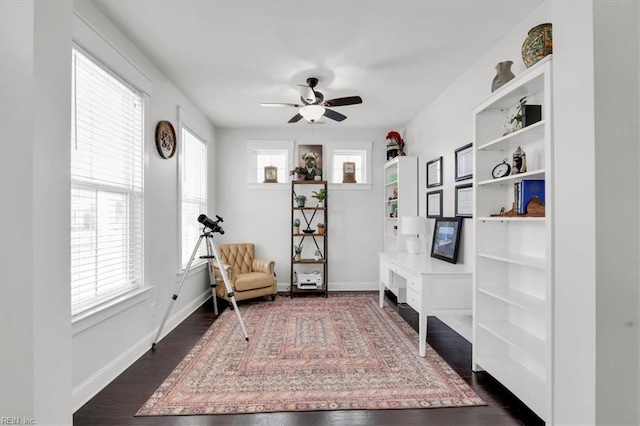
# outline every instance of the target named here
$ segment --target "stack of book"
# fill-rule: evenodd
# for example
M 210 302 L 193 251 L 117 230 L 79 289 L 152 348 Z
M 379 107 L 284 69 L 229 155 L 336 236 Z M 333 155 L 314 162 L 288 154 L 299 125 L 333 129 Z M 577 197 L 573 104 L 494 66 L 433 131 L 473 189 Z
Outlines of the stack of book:
M 545 179 L 523 179 L 522 181 L 514 183 L 514 208 L 516 214 L 527 214 L 527 206 L 533 197 L 537 197 L 540 204 L 544 205 L 545 201 Z

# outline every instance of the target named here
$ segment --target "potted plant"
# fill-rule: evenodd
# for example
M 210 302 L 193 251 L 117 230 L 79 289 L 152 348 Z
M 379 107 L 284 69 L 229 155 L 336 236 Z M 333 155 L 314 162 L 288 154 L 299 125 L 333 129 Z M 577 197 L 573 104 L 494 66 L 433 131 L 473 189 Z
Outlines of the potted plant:
M 314 254 L 314 260 L 318 261 L 322 259 L 322 255 L 320 250 L 316 250 Z
M 325 229 L 326 224 L 321 222 L 317 224 L 318 232 L 319 235 L 324 235 Z
M 299 234 L 300 232 L 299 228 L 300 226 L 300 221 L 297 217 L 293 222 L 293 233 L 295 234 Z
M 297 204 L 298 207 L 304 207 L 306 203 L 307 197 L 304 195 L 297 195 L 295 198 L 295 200 Z
M 300 245 L 296 246 L 294 246 L 294 253 L 295 251 L 294 260 L 296 261 L 300 261 L 301 259 L 301 254 L 303 247 L 301 243 Z
M 509 123 L 512 127 L 506 132 L 508 133 L 515 132 L 523 127 L 523 120 L 524 116 L 525 106 L 527 102 L 527 96 L 523 96 L 519 101 L 517 108 L 516 114 L 510 118 Z
M 325 188 L 322 188 L 318 191 L 313 191 L 312 193 L 312 197 L 316 198 L 318 201 L 318 207 L 323 207 L 324 205 L 324 201 L 326 198 L 327 194 Z

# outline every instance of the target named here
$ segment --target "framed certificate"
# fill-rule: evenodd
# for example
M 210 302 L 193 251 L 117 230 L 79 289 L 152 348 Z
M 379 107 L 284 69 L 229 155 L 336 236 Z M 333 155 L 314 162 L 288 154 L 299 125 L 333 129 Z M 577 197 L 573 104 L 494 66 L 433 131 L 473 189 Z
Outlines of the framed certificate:
M 466 184 L 460 185 L 455 187 L 455 216 L 460 217 L 469 217 L 469 218 L 473 216 L 473 189 L 472 184 Z
M 436 187 L 441 186 L 443 181 L 442 176 L 443 176 L 442 165 L 442 156 L 427 162 L 426 166 L 427 176 L 427 188 Z
M 460 181 L 472 178 L 473 176 L 473 146 L 471 143 L 466 145 L 455 150 L 455 181 Z
M 431 218 L 442 217 L 443 201 L 443 190 L 438 190 L 436 191 L 429 192 L 426 194 L 427 210 L 427 217 Z

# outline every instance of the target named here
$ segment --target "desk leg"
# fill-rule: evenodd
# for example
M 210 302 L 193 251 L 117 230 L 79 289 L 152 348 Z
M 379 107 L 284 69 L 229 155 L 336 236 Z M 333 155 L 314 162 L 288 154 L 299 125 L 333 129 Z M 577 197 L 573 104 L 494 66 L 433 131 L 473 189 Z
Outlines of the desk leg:
M 383 282 L 381 281 L 379 281 L 379 307 L 382 308 L 383 308 L 384 304 L 384 296 L 385 286 Z
M 426 313 L 420 313 L 419 316 L 419 354 L 422 358 L 426 356 L 426 349 L 427 327 L 427 317 Z

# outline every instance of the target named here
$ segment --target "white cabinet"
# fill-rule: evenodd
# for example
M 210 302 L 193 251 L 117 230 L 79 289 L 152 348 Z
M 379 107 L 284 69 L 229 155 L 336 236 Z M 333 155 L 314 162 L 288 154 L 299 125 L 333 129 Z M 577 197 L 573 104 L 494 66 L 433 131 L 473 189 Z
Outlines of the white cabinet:
M 418 212 L 418 195 L 417 191 L 418 169 L 417 156 L 398 156 L 386 162 L 384 166 L 384 184 L 385 188 L 384 195 L 384 252 L 406 252 L 406 240 L 409 236 L 401 235 L 399 231 L 399 219 L 403 216 L 416 216 Z
M 485 370 L 503 384 L 544 420 L 550 417 L 552 398 L 552 353 L 553 237 L 553 209 L 551 77 L 552 59 L 548 56 L 496 91 L 474 110 L 474 149 L 476 181 L 474 186 L 475 218 L 474 325 L 473 361 L 475 370 Z M 503 207 L 507 213 L 511 210 L 515 199 L 514 184 L 525 179 L 544 179 L 545 199 L 544 216 L 509 215 L 495 216 Z M 504 127 L 508 115 L 513 113 L 520 100 L 526 96 L 527 105 L 541 105 L 541 120 L 506 135 Z M 519 146 L 526 155 L 526 172 L 493 178 L 492 169 L 506 158 L 511 165 L 513 155 Z

